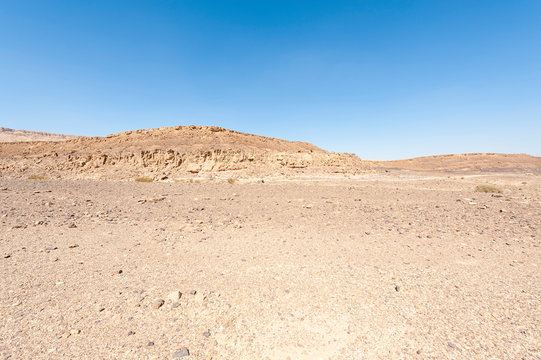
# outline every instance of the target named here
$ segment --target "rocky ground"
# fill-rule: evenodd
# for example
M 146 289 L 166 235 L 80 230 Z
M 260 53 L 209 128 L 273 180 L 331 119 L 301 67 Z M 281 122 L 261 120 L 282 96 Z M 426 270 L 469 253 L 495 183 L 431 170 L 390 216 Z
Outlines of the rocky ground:
M 537 175 L 494 174 L 482 176 L 395 172 L 391 171 L 337 178 L 316 178 L 300 181 L 253 183 L 154 183 L 0 179 L 0 354 L 3 359 L 455 359 L 541 359 L 541 177 Z M 491 184 L 503 191 L 498 194 L 475 192 L 476 185 Z

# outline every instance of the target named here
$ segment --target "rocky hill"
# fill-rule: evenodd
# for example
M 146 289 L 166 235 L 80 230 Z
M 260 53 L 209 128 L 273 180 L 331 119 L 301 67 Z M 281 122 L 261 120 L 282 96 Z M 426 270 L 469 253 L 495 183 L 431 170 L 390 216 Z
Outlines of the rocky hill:
M 64 141 L 70 139 L 76 138 L 78 136 L 70 135 L 58 134 L 43 132 L 23 130 L 18 130 L 2 127 L 0 127 L 0 143 L 7 142 L 19 142 L 42 141 Z
M 217 127 L 201 126 L 178 126 L 125 132 L 104 137 L 81 137 L 61 142 L 48 142 L 6 143 L 0 144 L 0 177 L 19 177 L 40 176 L 48 178 L 132 180 L 139 177 L 149 178 L 153 180 L 171 180 L 193 177 L 218 177 L 243 176 L 255 178 L 267 176 L 310 173 L 343 173 L 354 174 L 360 172 L 363 167 L 361 160 L 353 154 L 334 153 L 328 152 L 308 143 L 294 142 L 238 132 Z

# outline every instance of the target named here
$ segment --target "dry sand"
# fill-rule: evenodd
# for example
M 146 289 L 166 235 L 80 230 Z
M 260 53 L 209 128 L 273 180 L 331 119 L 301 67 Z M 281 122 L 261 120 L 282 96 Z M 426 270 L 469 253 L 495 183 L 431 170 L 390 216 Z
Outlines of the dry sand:
M 508 174 L 470 175 L 392 171 L 328 179 L 321 177 L 303 181 L 267 181 L 263 183 L 145 183 L 102 181 L 0 179 L 0 354 L 3 359 L 481 359 L 541 359 L 541 335 L 541 176 Z M 474 190 L 478 184 L 492 184 L 504 191 L 500 194 L 480 193 Z

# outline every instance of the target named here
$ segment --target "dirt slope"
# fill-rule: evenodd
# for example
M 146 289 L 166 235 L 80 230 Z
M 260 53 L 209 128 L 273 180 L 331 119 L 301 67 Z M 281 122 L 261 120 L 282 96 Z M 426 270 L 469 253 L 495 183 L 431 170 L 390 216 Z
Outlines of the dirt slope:
M 51 133 L 34 131 L 22 130 L 18 130 L 2 127 L 0 127 L 0 142 L 17 142 L 40 141 L 62 141 L 75 138 L 78 136 L 72 135 L 57 134 Z
M 168 180 L 190 176 L 207 176 L 226 173 L 233 171 L 238 175 L 257 177 L 269 175 L 312 172 L 321 173 L 358 173 L 362 167 L 360 159 L 352 154 L 341 154 L 327 152 L 309 143 L 289 141 L 242 133 L 217 127 L 199 126 L 178 126 L 125 132 L 104 137 L 82 137 L 62 142 L 0 143 L 0 175 L 10 177 L 26 177 L 33 175 L 67 179 L 86 178 L 128 180 L 137 177 L 148 177 L 157 180 Z

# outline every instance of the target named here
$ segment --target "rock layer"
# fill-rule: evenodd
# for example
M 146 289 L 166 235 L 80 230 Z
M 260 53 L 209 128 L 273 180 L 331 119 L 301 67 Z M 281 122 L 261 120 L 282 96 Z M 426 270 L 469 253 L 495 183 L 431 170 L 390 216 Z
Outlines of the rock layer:
M 163 128 L 133 131 L 101 137 L 83 137 L 62 142 L 0 143 L 0 175 L 8 177 L 17 177 L 40 176 L 54 178 L 85 178 L 127 180 L 136 177 L 148 177 L 154 180 L 163 180 L 193 176 L 216 175 L 233 172 L 239 175 L 257 177 L 280 174 L 325 173 L 345 173 L 352 174 L 360 172 L 363 168 L 362 162 L 356 155 L 350 154 L 327 152 L 309 143 L 289 141 L 242 133 L 217 127 L 195 126 L 179 126 L 172 128 Z

